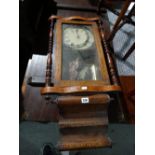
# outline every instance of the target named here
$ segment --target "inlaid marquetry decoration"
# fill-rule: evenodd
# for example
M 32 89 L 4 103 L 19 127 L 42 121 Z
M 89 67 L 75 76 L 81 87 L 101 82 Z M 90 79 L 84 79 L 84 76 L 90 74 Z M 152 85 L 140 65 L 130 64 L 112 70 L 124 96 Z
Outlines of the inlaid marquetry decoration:
M 51 25 L 49 35 L 49 49 L 47 58 L 47 62 L 45 82 L 45 86 L 41 88 L 41 94 L 46 97 L 46 98 L 50 104 L 56 104 L 59 110 L 59 116 L 58 121 L 60 137 L 57 146 L 59 150 L 72 150 L 93 148 L 106 147 L 111 147 L 112 143 L 111 139 L 107 136 L 108 124 L 108 106 L 111 100 L 109 93 L 121 91 L 117 78 L 112 59 L 105 39 L 103 30 L 104 26 L 98 17 L 87 18 L 76 16 L 65 18 L 58 16 L 51 16 L 50 19 Z

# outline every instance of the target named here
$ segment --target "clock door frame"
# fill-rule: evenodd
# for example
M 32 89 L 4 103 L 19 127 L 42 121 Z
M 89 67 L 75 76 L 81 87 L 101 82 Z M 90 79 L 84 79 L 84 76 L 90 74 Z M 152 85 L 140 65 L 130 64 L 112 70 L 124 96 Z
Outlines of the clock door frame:
M 85 85 L 90 86 L 94 86 L 109 85 L 110 83 L 107 66 L 103 49 L 101 42 L 101 40 L 97 24 L 96 22 L 82 21 L 70 20 L 62 19 L 58 19 L 56 25 L 56 35 L 55 33 L 56 41 L 56 45 L 54 53 L 54 64 L 55 62 L 54 71 L 54 85 L 59 86 L 83 86 Z M 62 25 L 64 24 L 69 24 L 90 25 L 94 36 L 95 43 L 97 50 L 97 56 L 99 61 L 99 65 L 101 74 L 103 80 L 86 80 L 88 81 L 82 80 L 63 80 L 61 75 L 62 73 Z

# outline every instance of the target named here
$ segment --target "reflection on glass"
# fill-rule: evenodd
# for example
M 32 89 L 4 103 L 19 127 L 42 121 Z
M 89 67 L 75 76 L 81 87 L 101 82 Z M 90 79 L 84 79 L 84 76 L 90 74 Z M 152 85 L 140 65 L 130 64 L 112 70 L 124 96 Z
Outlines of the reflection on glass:
M 63 44 L 62 49 L 62 80 L 102 80 L 99 65 L 99 61 L 98 60 L 96 46 L 94 41 L 94 37 L 90 26 L 82 25 L 63 24 L 62 29 L 62 40 Z

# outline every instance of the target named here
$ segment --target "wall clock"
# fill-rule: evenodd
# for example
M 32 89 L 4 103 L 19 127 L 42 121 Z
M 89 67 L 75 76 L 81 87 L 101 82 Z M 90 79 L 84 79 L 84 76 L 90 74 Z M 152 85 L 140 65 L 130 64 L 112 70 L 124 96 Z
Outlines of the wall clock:
M 60 138 L 57 147 L 61 150 L 72 150 L 93 148 L 106 147 L 111 147 L 112 144 L 107 135 L 108 117 L 107 113 L 108 109 L 107 109 L 111 99 L 109 93 L 112 92 L 116 92 L 121 90 L 116 78 L 112 60 L 105 41 L 99 17 L 91 18 L 87 18 L 76 16 L 65 18 L 57 16 L 50 17 L 51 23 L 51 27 L 49 35 L 49 51 L 47 60 L 47 64 L 45 82 L 45 86 L 41 90 L 41 94 L 47 97 L 50 103 L 57 105 L 59 111 L 58 126 L 59 124 Z

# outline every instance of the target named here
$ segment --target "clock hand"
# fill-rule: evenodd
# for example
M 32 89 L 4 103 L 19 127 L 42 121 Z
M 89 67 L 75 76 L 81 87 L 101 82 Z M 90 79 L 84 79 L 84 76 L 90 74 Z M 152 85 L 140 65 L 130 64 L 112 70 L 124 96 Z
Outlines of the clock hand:
M 79 39 L 80 37 L 78 31 L 78 29 L 76 29 L 77 38 Z

